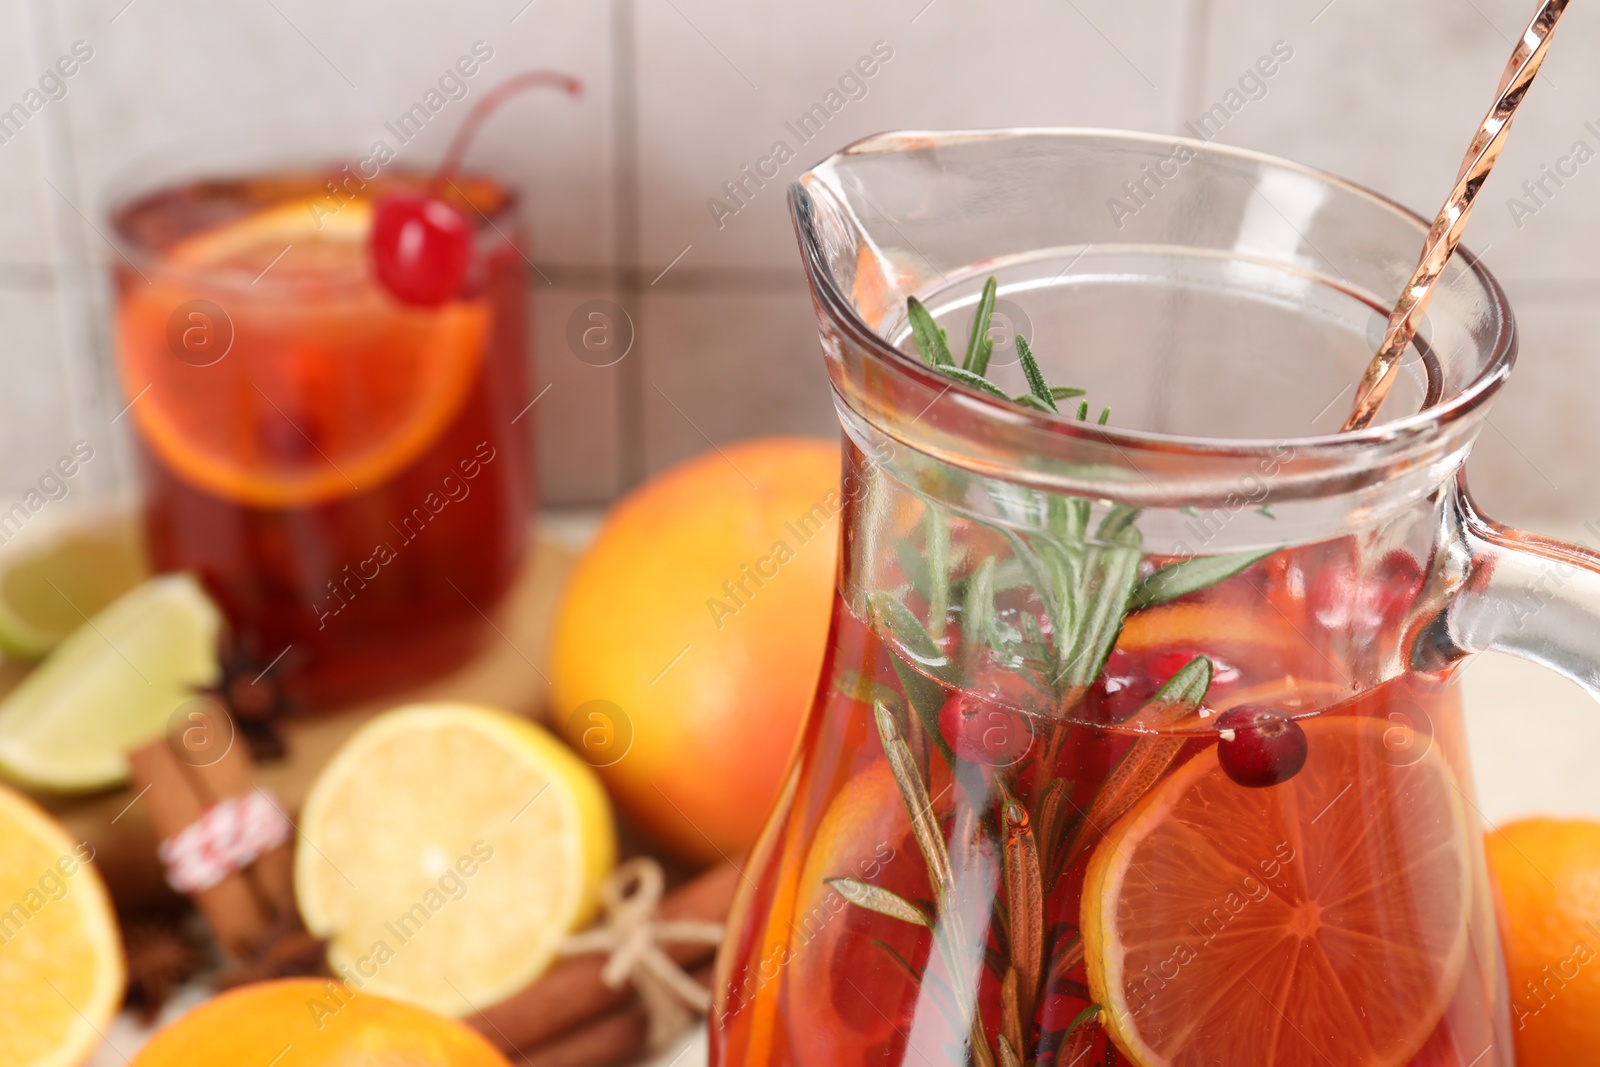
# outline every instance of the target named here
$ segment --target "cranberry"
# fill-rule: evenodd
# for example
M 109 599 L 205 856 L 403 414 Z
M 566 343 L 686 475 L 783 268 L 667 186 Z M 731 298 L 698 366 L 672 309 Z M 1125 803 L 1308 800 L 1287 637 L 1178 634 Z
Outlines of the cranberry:
M 1212 661 L 1213 671 L 1209 695 L 1214 699 L 1226 695 L 1242 678 L 1241 671 L 1214 651 L 1180 647 L 1132 652 L 1122 649 L 1113 649 L 1100 679 L 1085 698 L 1084 712 L 1092 722 L 1121 722 L 1137 712 L 1161 687 L 1195 658 L 1204 655 Z
M 1334 631 L 1350 630 L 1359 634 L 1373 634 L 1403 615 L 1410 609 L 1423 584 L 1424 576 L 1421 565 L 1409 553 L 1396 549 L 1385 555 L 1366 574 L 1358 574 L 1354 563 L 1348 560 L 1330 561 L 1315 569 L 1308 592 L 1308 600 L 1315 619 L 1326 629 Z
M 1009 766 L 1021 760 L 1032 747 L 1034 736 L 1027 716 L 959 690 L 949 696 L 941 708 L 939 723 L 941 733 L 958 758 L 988 766 Z
M 473 230 L 461 212 L 437 197 L 413 194 L 393 194 L 380 198 L 376 205 L 370 246 L 377 278 L 397 299 L 412 305 L 435 306 L 459 294 L 472 258 Z
M 473 228 L 462 212 L 437 195 L 451 180 L 482 122 L 510 96 L 539 85 L 554 85 L 575 96 L 581 91 L 581 83 L 569 76 L 537 70 L 516 75 L 489 91 L 464 121 L 425 193 L 393 193 L 378 197 L 369 245 L 375 272 L 381 284 L 403 303 L 433 307 L 459 295 L 472 261 Z
M 1308 752 L 1307 739 L 1303 728 L 1282 710 L 1260 705 L 1241 705 L 1221 714 L 1215 725 L 1221 738 L 1217 750 L 1220 764 L 1231 779 L 1242 786 L 1260 788 L 1276 785 L 1293 778 L 1305 764 Z

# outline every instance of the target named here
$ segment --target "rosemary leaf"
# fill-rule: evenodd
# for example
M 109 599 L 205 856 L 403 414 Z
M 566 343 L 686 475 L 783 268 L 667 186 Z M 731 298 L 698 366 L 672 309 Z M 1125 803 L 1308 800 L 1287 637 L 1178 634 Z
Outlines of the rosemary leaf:
M 947 693 L 942 686 L 923 675 L 903 660 L 901 653 L 892 649 L 891 662 L 901 687 L 919 720 L 924 732 L 950 766 L 956 765 L 956 757 L 939 727 L 939 718 Z
M 1081 388 L 1056 386 L 1050 388 L 1050 392 L 1054 400 L 1070 399 L 1086 395 L 1086 390 Z
M 937 638 L 945 632 L 950 601 L 951 546 L 950 530 L 937 505 L 930 500 L 924 500 L 924 545 L 929 576 L 928 615 L 927 625 L 929 633 Z
M 973 1011 L 970 1025 L 969 1050 L 974 1067 L 997 1067 L 983 1030 L 983 1021 L 980 1013 Z M 959 1063 L 967 1062 L 966 1057 L 958 1055 L 952 1062 Z
M 888 954 L 893 962 L 914 982 L 921 984 L 925 979 L 924 974 L 918 972 L 900 952 L 886 942 L 879 939 L 873 939 L 870 943 L 880 948 Z
M 1023 394 L 1012 398 L 1014 402 L 1021 406 L 1047 413 L 1058 413 L 1057 409 L 1052 405 L 1047 404 L 1030 394 Z
M 1098 1025 L 1094 1026 L 1083 1025 L 1086 1019 L 1097 1017 L 1101 1009 L 1097 1004 L 1092 1004 L 1076 1016 L 1067 1029 L 1061 1032 L 1062 1040 L 1056 1055 L 1056 1062 L 1064 1067 L 1091 1067 L 1084 1061 L 1101 1029 Z M 1114 1049 L 1115 1045 L 1108 1039 L 1106 1043 L 1108 1048 Z
M 1052 412 L 1059 412 L 1051 388 L 1047 383 L 1026 339 L 1019 333 L 1016 337 L 1016 346 L 1020 364 L 1032 394 Z
M 1087 401 L 1082 401 L 1077 412 L 1077 419 L 1080 421 L 1086 421 L 1088 416 L 1089 406 Z
M 1023 637 L 1022 644 L 1023 659 L 1043 665 L 1047 670 L 1051 668 L 1052 660 L 1049 643 L 1032 614 L 1024 613 L 1020 618 L 1021 629 Z
M 913 835 L 924 857 L 940 912 L 944 912 L 954 888 L 953 873 L 938 819 L 933 810 L 933 802 L 908 747 L 902 738 L 887 707 L 880 702 L 875 708 L 875 716 L 881 743 L 910 819 Z
M 917 348 L 924 361 L 931 366 L 952 366 L 954 362 L 944 334 L 924 305 L 914 296 L 907 300 L 908 316 Z
M 946 377 L 997 398 L 1007 400 L 1011 399 L 1006 393 L 987 379 L 975 373 L 953 365 L 943 364 L 935 364 L 932 368 Z
M 902 574 L 913 590 L 927 600 L 931 599 L 932 578 L 925 559 L 910 541 L 903 539 L 896 539 L 894 543 L 894 552 Z
M 1017 970 L 1013 967 L 1007 970 L 1001 986 L 1001 1028 L 996 1037 L 1001 1067 L 1022 1067 L 1022 1062 L 1014 1049 L 1022 1045 L 1022 1009 L 1019 1002 L 1018 988 L 1019 982 Z
M 1102 833 L 1134 804 L 1166 771 L 1188 740 L 1182 735 L 1156 734 L 1137 739 L 1098 792 L 1085 818 L 1086 828 Z M 1200 706 L 1210 685 L 1213 669 L 1211 662 L 1206 656 L 1197 656 L 1170 678 L 1130 720 L 1143 729 L 1158 730 L 1169 729 Z
M 1133 543 L 1138 544 L 1142 540 L 1134 524 L 1143 509 L 1124 505 L 1115 505 L 1107 513 L 1097 530 L 1096 538 L 1102 542 L 1119 543 L 1129 543 L 1126 539 L 1130 531 L 1135 535 Z
M 1089 685 L 1098 677 L 1122 627 L 1131 595 L 1137 582 L 1141 552 L 1136 548 L 1119 546 L 1093 549 L 1097 562 L 1094 586 L 1090 592 L 1088 613 L 1060 667 L 1058 681 L 1068 686 Z
M 1084 960 L 1085 949 L 1081 934 L 1074 934 L 1057 956 L 1052 966 L 1050 981 L 1056 985 L 1064 982 L 1071 971 Z M 1082 1013 L 1073 1023 L 1074 1027 L 1086 1013 Z
M 1059 601 L 1049 574 L 1040 558 L 1015 531 L 1001 526 L 1001 532 L 1012 545 L 1014 557 L 1021 562 L 1034 584 L 1035 591 L 1044 605 L 1046 613 L 1052 624 L 1052 629 L 1059 637 L 1063 632 Z
M 824 881 L 850 903 L 882 915 L 926 928 L 932 925 L 927 915 L 915 905 L 889 890 L 850 878 L 832 878 Z
M 1068 502 L 1072 521 L 1070 540 L 1080 542 L 1085 539 L 1093 507 L 1089 501 L 1080 497 L 1071 497 Z
M 1064 1032 L 1070 1034 L 1085 1025 L 1094 1021 L 1102 1010 L 1100 1004 L 1090 1004 L 1079 1012 L 1069 1023 Z
M 1071 800 L 1073 782 L 1056 776 L 1045 786 L 1037 805 L 1038 815 L 1036 836 L 1040 844 L 1041 869 L 1052 885 L 1059 875 L 1057 862 L 1062 855 L 1068 823 L 1076 809 Z
M 1144 579 L 1133 592 L 1129 610 L 1135 611 L 1165 603 L 1216 584 L 1242 571 L 1273 553 L 1276 548 L 1263 551 L 1217 556 L 1196 557 L 1168 565 L 1157 570 Z
M 948 675 L 951 663 L 948 657 L 913 612 L 893 592 L 882 591 L 868 594 L 868 602 L 874 614 L 916 664 L 942 677 Z
M 1004 850 L 1004 873 L 1010 922 L 1011 960 L 1018 976 L 1017 1000 L 1023 1017 L 1031 1018 L 1034 999 L 1038 994 L 1044 950 L 1044 895 L 1038 847 L 1026 809 L 1013 798 L 1004 804 L 1005 845 Z
M 985 558 L 973 572 L 967 585 L 961 616 L 961 630 L 966 638 L 980 640 L 991 648 L 1001 645 L 994 605 L 996 559 L 991 556 Z
M 993 340 L 989 333 L 997 294 L 997 279 L 991 275 L 986 281 L 975 313 L 967 350 L 962 364 L 962 368 L 980 376 L 986 375 L 993 348 Z

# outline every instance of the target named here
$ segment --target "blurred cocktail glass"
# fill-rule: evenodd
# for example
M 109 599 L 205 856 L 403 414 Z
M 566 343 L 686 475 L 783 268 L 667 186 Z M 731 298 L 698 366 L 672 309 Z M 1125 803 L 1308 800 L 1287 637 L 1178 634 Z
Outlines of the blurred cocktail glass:
M 512 583 L 527 544 L 532 482 L 524 359 L 523 254 L 519 248 L 516 199 L 503 185 L 482 176 L 458 175 L 441 193 L 476 226 L 473 260 L 461 292 L 435 307 L 408 306 L 386 291 L 374 275 L 368 242 L 377 197 L 422 190 L 426 179 L 395 164 L 381 169 L 370 161 L 289 167 L 273 161 L 213 168 L 168 164 L 116 200 L 110 220 L 123 257 L 116 265 L 115 360 L 140 458 L 147 538 L 155 569 L 195 571 L 227 612 L 239 666 L 281 673 L 291 697 L 322 707 L 412 685 L 466 660 L 481 640 L 486 614 Z

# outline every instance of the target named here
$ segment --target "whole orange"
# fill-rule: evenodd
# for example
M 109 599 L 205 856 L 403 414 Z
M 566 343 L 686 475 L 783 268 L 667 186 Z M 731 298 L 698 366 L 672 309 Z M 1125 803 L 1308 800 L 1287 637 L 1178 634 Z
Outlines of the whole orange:
M 750 847 L 774 799 L 801 721 L 810 703 L 825 650 L 835 576 L 840 498 L 838 447 L 830 442 L 805 438 L 767 438 L 723 447 L 684 462 L 655 477 L 616 504 L 570 576 L 554 624 L 551 662 L 556 724 L 600 772 L 621 807 L 641 828 L 682 857 L 703 862 L 734 856 Z
M 1509 824 L 1487 835 L 1488 852 L 1504 910 L 1502 941 L 1507 955 L 1517 1062 L 1531 1065 L 1592 1063 L 1600 1046 L 1600 823 L 1577 820 L 1532 819 Z
M 481 1036 L 464 1025 L 428 1011 L 360 991 L 356 986 L 332 980 L 289 979 L 247 985 L 208 1001 L 164 1028 L 134 1058 L 129 1067 L 194 1067 L 204 1065 L 279 1063 L 310 1067 L 509 1067 L 507 1060 Z

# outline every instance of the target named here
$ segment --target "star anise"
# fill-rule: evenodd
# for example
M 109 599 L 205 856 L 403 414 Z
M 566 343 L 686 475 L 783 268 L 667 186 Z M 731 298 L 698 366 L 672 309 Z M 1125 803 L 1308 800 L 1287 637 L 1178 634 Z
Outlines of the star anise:
M 212 693 L 226 705 L 257 762 L 281 759 L 286 753 L 286 746 L 275 724 L 295 709 L 285 691 L 282 679 L 286 661 L 294 655 L 292 647 L 265 661 L 242 643 L 229 643 L 219 653 L 222 678 Z
M 157 918 L 127 918 L 121 924 L 128 971 L 127 1003 L 147 1026 L 153 1022 L 176 989 L 194 977 L 204 965 L 205 953 L 200 943 L 186 932 L 175 917 Z
M 214 983 L 219 990 L 277 978 L 330 975 L 326 963 L 326 942 L 309 933 L 295 916 L 278 919 L 259 948 L 250 959 L 240 961 L 216 977 Z

